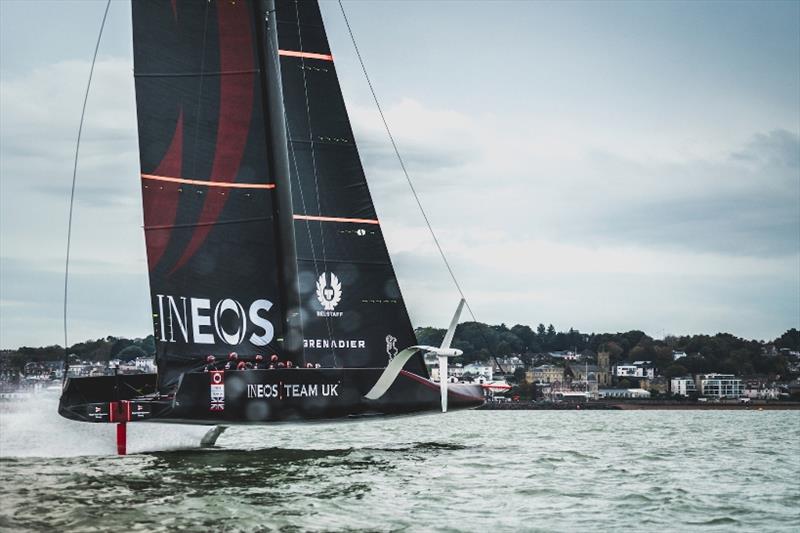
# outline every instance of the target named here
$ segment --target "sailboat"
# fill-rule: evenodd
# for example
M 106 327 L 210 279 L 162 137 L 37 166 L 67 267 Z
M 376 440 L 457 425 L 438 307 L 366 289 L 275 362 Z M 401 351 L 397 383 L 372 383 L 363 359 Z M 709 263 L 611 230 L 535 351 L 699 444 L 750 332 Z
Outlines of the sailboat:
M 66 379 L 58 413 L 74 421 L 118 423 L 118 437 L 128 422 L 151 421 L 224 426 L 406 414 L 479 406 L 485 400 L 480 386 L 431 381 L 423 356 L 434 354 L 445 377 L 448 358 L 462 353 L 450 346 L 464 301 L 460 302 L 441 347 L 418 345 L 375 211 L 346 110 L 317 0 L 224 0 L 204 2 L 176 0 L 141 0 L 132 2 L 134 65 L 144 221 L 157 366 L 157 373 Z

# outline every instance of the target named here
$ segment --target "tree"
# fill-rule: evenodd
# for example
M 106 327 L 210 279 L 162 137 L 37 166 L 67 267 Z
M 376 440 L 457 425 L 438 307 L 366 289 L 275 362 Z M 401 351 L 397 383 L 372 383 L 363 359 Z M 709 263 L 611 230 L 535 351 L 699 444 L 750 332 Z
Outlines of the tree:
M 685 376 L 689 373 L 686 367 L 679 364 L 672 364 L 664 369 L 663 374 L 668 380 L 675 377 Z
M 109 352 L 109 358 L 114 359 L 118 358 L 118 354 L 124 349 L 133 344 L 133 341 L 126 339 L 115 339 L 111 338 L 110 341 L 113 342 Z
M 534 351 L 531 346 L 538 345 L 535 332 L 529 327 L 530 326 L 517 324 L 512 327 L 510 331 L 520 340 L 525 352 Z
M 122 361 L 130 361 L 135 359 L 139 357 L 146 357 L 147 354 L 140 347 L 133 345 L 131 345 L 120 351 L 116 356 Z
M 156 351 L 155 340 L 154 336 L 151 334 L 144 338 L 138 345 L 146 352 L 148 356 L 152 357 L 155 356 Z
M 800 329 L 792 328 L 788 330 L 780 337 L 773 342 L 777 348 L 786 348 L 797 351 L 800 351 Z

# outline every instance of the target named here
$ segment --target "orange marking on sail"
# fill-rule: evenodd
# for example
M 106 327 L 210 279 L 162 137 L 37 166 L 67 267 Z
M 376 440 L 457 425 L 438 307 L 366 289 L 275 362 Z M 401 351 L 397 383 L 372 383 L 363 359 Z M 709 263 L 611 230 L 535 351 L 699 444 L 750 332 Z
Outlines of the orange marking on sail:
M 220 182 L 201 180 L 197 180 L 173 177 L 148 174 L 141 174 L 142 179 L 170 182 L 191 185 L 206 186 L 230 188 L 257 189 L 273 189 L 277 186 L 273 184 L 240 183 L 228 182 Z
M 325 54 L 308 52 L 285 50 L 279 50 L 279 55 L 282 56 L 293 57 L 297 57 L 311 59 L 315 59 L 329 61 L 333 61 L 333 56 L 329 54 Z
M 293 216 L 295 220 L 305 220 L 327 222 L 335 222 L 352 223 L 369 224 L 378 225 L 380 221 L 373 219 L 350 218 L 338 217 L 315 216 L 309 215 L 299 215 L 295 214 Z

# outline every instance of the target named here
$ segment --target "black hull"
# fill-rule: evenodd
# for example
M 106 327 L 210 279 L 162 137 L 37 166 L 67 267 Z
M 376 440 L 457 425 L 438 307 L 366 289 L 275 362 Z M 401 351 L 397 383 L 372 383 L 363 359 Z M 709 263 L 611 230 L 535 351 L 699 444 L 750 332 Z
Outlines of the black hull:
M 371 389 L 384 369 L 380 368 L 361 368 L 356 369 L 289 369 L 186 373 L 182 377 L 174 396 L 166 397 L 156 394 L 156 374 L 72 378 L 68 380 L 59 404 L 59 414 L 68 419 L 87 422 L 147 421 L 210 425 L 260 424 L 317 420 L 334 420 L 377 415 L 401 415 L 441 410 L 439 384 L 404 370 L 385 394 L 377 400 L 366 399 L 364 395 Z M 448 408 L 452 410 L 477 407 L 485 401 L 479 385 L 450 384 L 448 395 Z

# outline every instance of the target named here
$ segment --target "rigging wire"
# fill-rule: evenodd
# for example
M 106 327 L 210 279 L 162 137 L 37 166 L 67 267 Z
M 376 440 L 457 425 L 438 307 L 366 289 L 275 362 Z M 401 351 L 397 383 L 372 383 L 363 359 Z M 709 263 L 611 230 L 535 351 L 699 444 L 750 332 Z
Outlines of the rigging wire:
M 366 78 L 370 93 L 372 93 L 372 98 L 375 102 L 375 107 L 377 107 L 384 128 L 392 144 L 392 147 L 402 170 L 415 201 L 417 202 L 417 206 L 427 226 L 437 250 L 438 250 L 443 262 L 454 284 L 465 304 L 473 321 L 478 323 L 478 321 L 464 293 L 448 260 L 437 237 L 427 213 L 426 213 L 413 182 L 412 182 L 405 164 L 392 134 L 392 132 L 387 121 L 377 95 L 370 79 L 366 66 L 356 43 L 356 38 L 350 25 L 350 22 L 347 18 L 342 0 L 339 0 L 339 8 L 342 12 L 342 17 L 344 17 L 344 22 L 347 27 L 347 31 L 350 35 L 350 40 L 353 44 L 359 64 L 361 65 L 361 70 L 364 74 L 364 78 Z M 491 355 L 501 372 L 503 368 L 495 355 Z M 481 335 L 486 340 L 485 335 L 481 331 Z M 485 345 L 489 346 L 488 341 Z
M 353 32 L 341 0 L 337 0 L 357 57 L 381 119 L 401 168 L 421 214 L 425 222 L 443 262 L 459 294 L 464 301 L 468 311 L 474 322 L 478 321 L 461 287 L 436 235 L 418 194 L 414 186 L 406 167 L 379 101 L 359 49 Z M 500 371 L 504 370 L 494 354 L 492 356 Z M 488 348 L 488 341 L 481 331 Z
M 69 364 L 69 352 L 67 328 L 67 313 L 69 269 L 73 212 L 76 184 L 77 169 L 82 131 L 88 99 L 90 89 L 95 65 L 102 36 L 111 2 L 111 0 L 107 0 L 95 47 L 86 88 L 83 103 L 76 144 L 70 197 L 65 265 L 63 311 L 64 347 L 64 360 L 62 380 L 62 387 L 66 380 Z

